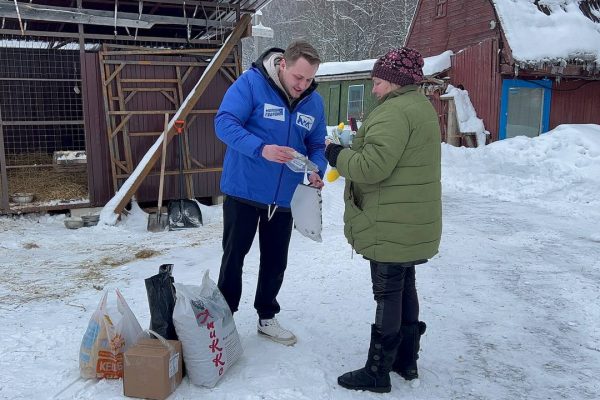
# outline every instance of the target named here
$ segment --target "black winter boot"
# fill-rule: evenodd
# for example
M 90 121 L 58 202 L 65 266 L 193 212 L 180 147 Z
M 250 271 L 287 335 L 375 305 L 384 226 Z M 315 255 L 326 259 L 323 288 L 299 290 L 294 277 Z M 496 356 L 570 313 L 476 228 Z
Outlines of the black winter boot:
M 338 377 L 338 384 L 345 388 L 353 390 L 363 390 L 380 393 L 387 393 L 391 391 L 391 386 L 389 374 L 393 363 L 398 344 L 398 339 L 392 343 L 382 344 L 381 335 L 378 331 L 375 325 L 372 325 L 370 346 L 369 350 L 368 359 L 364 368 L 346 373 Z
M 397 354 L 393 365 L 392 370 L 400 375 L 406 380 L 410 381 L 418 378 L 417 358 L 419 358 L 418 353 L 420 349 L 420 337 L 426 332 L 426 324 L 422 321 L 419 322 L 401 326 L 401 341 L 398 347 Z

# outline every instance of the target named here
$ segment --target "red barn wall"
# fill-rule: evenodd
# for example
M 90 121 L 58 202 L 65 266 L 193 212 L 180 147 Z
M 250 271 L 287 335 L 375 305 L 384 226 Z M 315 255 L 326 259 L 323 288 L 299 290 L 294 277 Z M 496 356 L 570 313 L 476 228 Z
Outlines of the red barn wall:
M 550 119 L 550 124 L 549 128 L 552 129 L 561 124 L 600 124 L 600 81 L 590 81 L 580 80 L 564 81 L 564 80 L 559 83 L 554 82 L 551 102 Z
M 451 50 L 456 53 L 463 49 L 487 39 L 499 37 L 499 24 L 496 17 L 495 12 L 490 0 L 466 0 L 462 1 L 446 0 L 445 4 L 446 10 L 446 17 L 436 17 L 436 11 L 439 0 L 420 0 L 409 34 L 405 44 L 420 51 L 424 57 L 437 55 L 447 50 Z M 495 29 L 490 29 L 490 21 L 495 21 Z
M 500 103 L 502 88 L 502 80 L 497 68 L 498 41 L 494 39 L 489 39 L 470 47 L 452 57 L 452 67 L 450 72 L 451 84 L 457 86 L 461 83 L 468 92 L 470 99 L 477 113 L 478 117 L 482 119 L 485 127 L 491 134 L 490 141 L 498 141 Z
M 85 98 L 85 118 L 89 192 L 91 206 L 103 206 L 114 194 L 106 122 L 104 101 L 102 95 L 102 83 L 98 53 L 86 53 L 82 62 L 83 94 Z M 226 147 L 216 136 L 214 130 L 214 113 L 199 114 L 192 125 L 188 127 L 190 143 L 190 154 L 208 168 L 222 167 Z M 200 98 L 194 109 L 217 110 L 230 82 L 220 73 L 213 78 L 205 92 Z M 193 174 L 194 192 L 195 197 L 213 197 L 221 194 L 219 186 L 221 171 Z M 173 105 L 160 93 L 149 92 L 136 95 L 128 104 L 129 110 L 161 110 L 172 109 Z M 134 66 L 123 69 L 123 78 L 175 79 L 173 68 L 159 65 L 151 66 Z M 161 132 L 164 127 L 164 115 L 139 115 L 131 118 L 128 124 L 131 132 Z M 135 194 L 138 201 L 155 201 L 158 195 L 159 176 L 147 176 Z M 130 138 L 134 166 L 136 166 L 156 140 L 156 136 L 148 137 L 143 136 Z M 180 198 L 178 175 L 166 175 L 164 185 L 164 201 Z M 166 167 L 167 171 L 176 171 L 178 167 L 177 137 L 168 145 Z M 196 68 L 185 82 L 183 89 L 185 98 L 204 71 Z M 148 56 L 130 56 L 131 60 L 137 57 L 150 62 L 161 58 Z M 194 62 L 194 58 L 181 56 L 176 60 Z M 154 169 L 158 170 L 159 162 Z

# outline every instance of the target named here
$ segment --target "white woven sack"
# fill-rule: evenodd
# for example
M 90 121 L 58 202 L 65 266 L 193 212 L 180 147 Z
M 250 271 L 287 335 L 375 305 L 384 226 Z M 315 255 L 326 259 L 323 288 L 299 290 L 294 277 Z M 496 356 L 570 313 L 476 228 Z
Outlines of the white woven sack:
M 317 242 L 322 242 L 321 234 L 322 230 L 322 198 L 320 189 L 304 184 L 299 184 L 294 193 L 291 202 L 291 210 L 294 221 L 295 228 L 303 235 Z
M 207 270 L 204 275 L 201 286 L 186 285 L 178 283 L 174 284 L 176 291 L 176 301 L 173 313 L 173 319 L 177 335 L 182 343 L 183 355 L 187 373 L 192 383 L 199 386 L 214 387 L 225 373 L 239 358 L 243 352 L 240 340 L 231 312 L 223 296 L 215 284 L 210 278 Z

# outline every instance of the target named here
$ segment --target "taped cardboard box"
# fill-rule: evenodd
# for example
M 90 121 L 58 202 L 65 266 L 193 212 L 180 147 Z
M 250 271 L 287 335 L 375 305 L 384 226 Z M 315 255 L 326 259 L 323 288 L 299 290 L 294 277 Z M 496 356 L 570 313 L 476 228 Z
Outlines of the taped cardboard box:
M 124 359 L 124 365 L 123 388 L 125 396 L 158 400 L 163 400 L 173 393 L 182 380 L 183 360 L 181 342 L 177 340 L 166 340 L 171 346 L 170 350 L 162 341 L 155 339 L 141 339 L 137 344 L 125 352 Z

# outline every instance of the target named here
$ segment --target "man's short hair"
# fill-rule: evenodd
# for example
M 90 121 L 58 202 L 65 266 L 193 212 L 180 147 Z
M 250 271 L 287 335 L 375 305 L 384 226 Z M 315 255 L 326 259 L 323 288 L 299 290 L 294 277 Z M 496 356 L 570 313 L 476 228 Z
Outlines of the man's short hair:
M 310 65 L 317 65 L 321 63 L 321 60 L 317 51 L 311 44 L 304 40 L 296 40 L 291 43 L 284 52 L 283 57 L 288 63 L 293 64 L 299 59 L 302 58 L 306 59 Z

